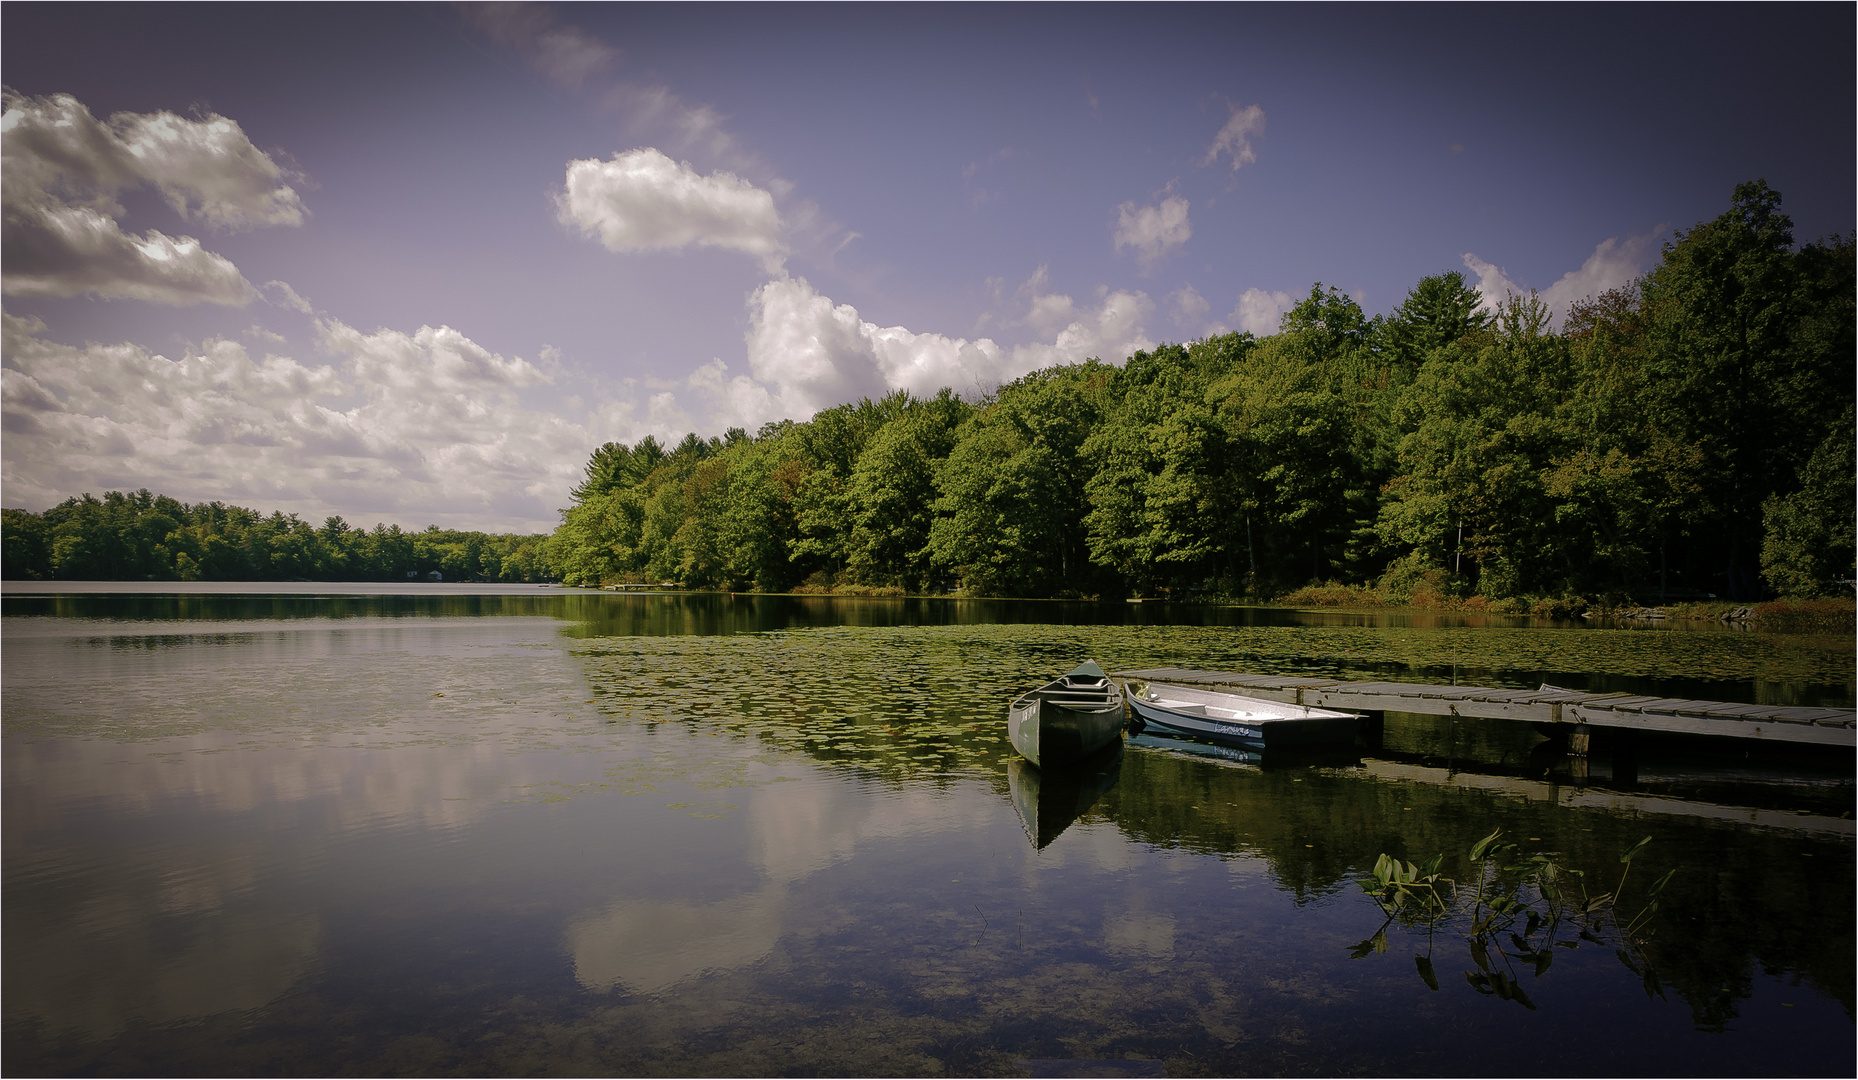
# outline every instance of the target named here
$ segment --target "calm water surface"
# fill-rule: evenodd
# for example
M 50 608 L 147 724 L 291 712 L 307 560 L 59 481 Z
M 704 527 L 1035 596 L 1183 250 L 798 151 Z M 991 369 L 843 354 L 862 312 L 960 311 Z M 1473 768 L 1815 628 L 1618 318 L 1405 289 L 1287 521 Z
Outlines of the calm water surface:
M 1185 607 L 615 594 L 463 587 L 171 586 L 26 594 L 7 584 L 3 631 L 3 1061 L 9 1073 L 483 1073 L 689 1075 L 1019 1075 L 1050 1068 L 1144 1075 L 1849 1075 L 1854 1049 L 1854 842 L 1852 756 L 1751 755 L 1682 744 L 1644 747 L 1630 772 L 1602 755 L 1576 763 L 1521 724 L 1389 716 L 1382 744 L 1318 759 L 1259 761 L 1142 736 L 1088 777 L 1041 777 L 1013 759 L 1002 722 L 1008 698 L 1091 655 L 1112 669 L 1168 665 L 1508 686 L 1561 685 L 1769 703 L 1853 704 L 1853 637 Z M 1470 876 L 1467 848 L 1492 829 L 1613 889 L 1622 851 L 1649 834 L 1623 893 L 1632 912 L 1656 877 L 1677 870 L 1644 928 L 1565 939 L 1546 966 L 1513 950 L 1476 957 L 1464 933 L 1386 920 L 1359 883 L 1383 851 Z M 1513 977 L 1518 993 L 1491 993 L 1479 960 Z

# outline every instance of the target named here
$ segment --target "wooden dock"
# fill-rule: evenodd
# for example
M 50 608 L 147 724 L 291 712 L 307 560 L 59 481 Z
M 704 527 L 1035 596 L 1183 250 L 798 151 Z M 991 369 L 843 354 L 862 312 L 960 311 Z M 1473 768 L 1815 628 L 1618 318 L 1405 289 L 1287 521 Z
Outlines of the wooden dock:
M 1592 693 L 1552 688 L 1529 690 L 1375 681 L 1357 681 L 1170 668 L 1116 671 L 1112 677 L 1214 688 L 1285 703 L 1362 712 L 1395 712 L 1518 720 L 1542 724 L 1567 725 L 1580 753 L 1584 753 L 1589 728 L 1758 740 L 1763 742 L 1851 749 L 1858 746 L 1858 711 L 1846 708 L 1801 708 L 1652 697 L 1618 693 Z

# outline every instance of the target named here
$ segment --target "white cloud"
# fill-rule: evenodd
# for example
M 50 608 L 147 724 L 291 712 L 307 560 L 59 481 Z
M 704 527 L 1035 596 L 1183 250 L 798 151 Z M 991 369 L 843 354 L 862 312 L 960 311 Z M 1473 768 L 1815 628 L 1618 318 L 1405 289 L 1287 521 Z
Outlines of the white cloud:
M 1235 172 L 1245 165 L 1256 162 L 1256 155 L 1249 138 L 1263 133 L 1265 126 L 1265 113 L 1257 104 L 1241 107 L 1237 103 L 1228 101 L 1229 117 L 1216 136 L 1200 162 L 1203 167 L 1213 165 L 1222 153 L 1229 156 L 1231 169 Z
M 1665 229 L 1661 226 L 1647 234 L 1628 237 L 1624 242 L 1612 237 L 1600 243 L 1579 269 L 1569 272 L 1543 292 L 1543 297 L 1558 319 L 1564 316 L 1572 303 L 1600 293 L 1627 285 L 1650 269 L 1660 255 L 1656 237 Z
M 232 262 L 205 249 L 192 237 L 171 237 L 153 228 L 141 236 L 125 233 L 113 215 L 86 207 L 62 205 L 48 199 L 34 206 L 16 208 L 8 198 L 4 223 L 0 228 L 0 247 L 6 254 L 0 269 L 0 290 L 10 295 L 66 297 L 89 293 L 106 298 L 124 298 L 177 306 L 206 302 L 239 307 L 249 302 L 252 290 Z
M 381 394 L 398 393 L 420 398 L 501 391 L 549 382 L 547 376 L 520 356 L 507 359 L 480 346 L 449 326 L 421 326 L 413 335 L 384 328 L 365 335 L 337 320 L 319 320 L 317 324 L 325 350 L 347 357 L 357 380 Z
M 110 122 L 140 177 L 155 184 L 178 214 L 224 228 L 301 225 L 305 212 L 298 193 L 284 182 L 284 170 L 267 154 L 257 148 L 234 120 L 214 114 L 192 121 L 165 111 L 152 114 L 115 114 Z
M 1092 357 L 1119 364 L 1135 351 L 1153 349 L 1155 342 L 1146 336 L 1145 323 L 1153 312 L 1153 302 L 1144 292 L 1120 290 L 1112 291 L 1100 286 L 1095 307 L 1076 309 L 1067 297 L 1060 297 L 1074 314 L 1074 318 L 1058 332 L 1052 342 L 1016 346 L 1010 353 L 1011 377 L 1053 365 L 1076 363 Z
M 1501 268 L 1467 251 L 1461 255 L 1466 266 L 1478 279 L 1477 288 L 1480 294 L 1480 308 L 1488 312 L 1494 312 L 1509 295 L 1526 295 L 1528 291 L 1511 280 Z
M 1119 253 L 1126 247 L 1134 250 L 1138 266 L 1144 274 L 1150 272 L 1161 259 L 1182 247 L 1192 235 L 1188 200 L 1179 196 L 1168 196 L 1157 205 L 1139 207 L 1133 202 L 1124 202 L 1117 207 L 1118 217 L 1113 235 L 1114 249 Z
M 992 387 L 1044 367 L 1096 357 L 1118 363 L 1135 350 L 1153 347 L 1143 328 L 1154 307 L 1145 293 L 1101 289 L 1094 306 L 1081 307 L 1067 295 L 1045 292 L 1049 275 L 1042 266 L 1016 294 L 1026 305 L 1024 324 L 1046 339 L 1005 349 L 991 338 L 958 338 L 896 326 L 883 327 L 862 318 L 852 305 L 835 303 L 802 278 L 776 278 L 750 296 L 751 329 L 746 337 L 750 374 L 725 378 L 726 365 L 716 359 L 693 374 L 689 385 L 711 397 L 728 422 L 751 428 L 776 417 L 804 418 L 824 408 L 898 389 L 925 396 L 945 387 L 964 393 Z
M 1177 325 L 1203 337 L 1212 337 L 1242 331 L 1261 338 L 1278 333 L 1283 315 L 1295 304 L 1295 299 L 1288 292 L 1249 288 L 1237 297 L 1234 307 L 1220 319 L 1203 320 L 1211 305 L 1190 286 L 1184 286 L 1168 297 L 1174 307 L 1173 318 Z
M 134 344 L 72 346 L 46 340 L 40 321 L 1 313 L 4 322 L 3 417 L 6 435 L 0 477 L 13 505 L 47 506 L 79 491 L 146 487 L 186 500 L 218 499 L 318 517 L 337 512 L 358 519 L 377 514 L 412 526 L 441 521 L 473 528 L 547 530 L 591 447 L 618 434 L 644 433 L 625 405 L 608 405 L 596 415 L 598 438 L 586 423 L 524 406 L 517 393 L 547 378 L 526 360 L 495 355 L 449 327 L 364 334 L 335 320 L 318 320 L 318 330 L 337 364 L 310 365 L 282 355 L 255 356 L 236 340 L 209 339 L 175 360 Z
M 1616 237 L 1601 242 L 1579 269 L 1567 273 L 1539 293 L 1539 299 L 1547 305 L 1555 322 L 1560 323 L 1573 303 L 1597 294 L 1627 285 L 1650 269 L 1658 254 L 1656 240 L 1668 227 L 1661 225 L 1646 234 L 1631 236 L 1622 242 Z M 1529 290 L 1510 279 L 1503 269 L 1468 251 L 1462 255 L 1465 266 L 1477 276 L 1482 308 L 1493 312 L 1509 294 L 1526 295 Z
M 559 220 L 599 239 L 611 252 L 674 250 L 694 245 L 730 248 L 761 257 L 773 273 L 782 261 L 781 223 L 772 194 L 731 173 L 721 171 L 705 176 L 651 147 L 615 153 L 610 160 L 580 159 L 567 164 L 565 188 L 556 198 Z
M 748 361 L 755 380 L 770 387 L 771 403 L 784 415 L 801 419 L 823 408 L 864 397 L 877 397 L 896 387 L 929 393 L 946 384 L 965 389 L 969 380 L 961 369 L 964 351 L 971 366 L 992 369 L 1000 352 L 992 341 L 969 342 L 933 334 L 917 335 L 901 327 L 883 328 L 861 319 L 856 309 L 822 296 L 804 278 L 781 278 L 767 282 L 750 297 L 751 326 L 747 336 Z
M 1238 297 L 1234 310 L 1227 315 L 1227 321 L 1239 329 L 1256 337 L 1263 337 L 1278 333 L 1283 315 L 1296 303 L 1291 295 L 1283 291 L 1266 291 L 1254 287 L 1246 290 Z
M 236 122 L 213 113 L 192 121 L 168 112 L 114 114 L 106 125 L 70 94 L 33 98 L 10 91 L 0 92 L 5 114 L 0 119 L 0 205 L 4 206 L 3 246 L 6 254 L 0 289 L 17 296 L 72 296 L 86 293 L 176 305 L 200 302 L 245 305 L 254 293 L 230 261 L 206 250 L 194 237 L 173 237 L 153 229 L 139 236 L 123 231 L 117 194 L 146 183 L 155 186 L 180 216 L 224 228 L 301 224 L 304 214 L 302 202 L 276 161 L 253 145 Z

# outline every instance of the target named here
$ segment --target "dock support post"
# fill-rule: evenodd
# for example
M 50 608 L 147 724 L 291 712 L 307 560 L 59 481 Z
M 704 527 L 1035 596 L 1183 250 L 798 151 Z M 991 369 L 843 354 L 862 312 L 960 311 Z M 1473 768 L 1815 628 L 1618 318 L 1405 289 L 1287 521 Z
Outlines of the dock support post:
M 1568 736 L 1568 751 L 1571 757 L 1585 758 L 1589 754 L 1591 739 L 1591 731 L 1587 724 L 1577 724 Z
M 1377 710 L 1363 710 L 1363 718 L 1358 728 L 1360 740 L 1365 749 L 1376 752 L 1383 750 L 1384 734 L 1384 712 Z
M 1627 786 L 1636 786 L 1638 782 L 1638 761 L 1637 732 L 1630 729 L 1615 729 L 1612 733 L 1612 758 L 1613 778 L 1616 784 Z

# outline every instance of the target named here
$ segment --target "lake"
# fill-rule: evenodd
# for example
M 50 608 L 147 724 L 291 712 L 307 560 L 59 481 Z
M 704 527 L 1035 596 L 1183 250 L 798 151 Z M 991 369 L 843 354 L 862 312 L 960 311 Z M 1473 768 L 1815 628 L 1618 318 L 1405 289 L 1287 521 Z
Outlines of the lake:
M 1679 743 L 1649 745 L 1617 780 L 1604 753 L 1579 762 L 1523 724 L 1389 715 L 1377 746 L 1277 760 L 1140 736 L 1086 774 L 1041 775 L 1016 760 L 1004 737 L 1007 700 L 1091 656 L 1112 671 L 1165 665 L 1494 686 L 1556 685 L 1735 701 L 1852 706 L 1854 636 L 1175 605 L 612 593 L 529 587 L 7 583 L 1 609 L 4 1069 L 13 1074 L 1232 1075 L 1850 1075 L 1855 1041 L 1853 757 Z M 1468 849 L 1496 829 L 1520 859 L 1548 857 L 1584 898 L 1616 890 L 1616 906 L 1474 936 L 1469 916 L 1389 918 L 1363 886 L 1380 855 L 1440 865 L 1467 898 L 1481 874 Z

